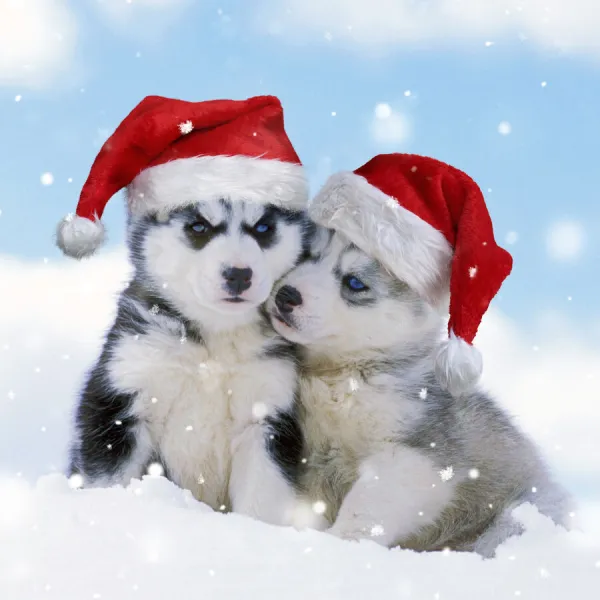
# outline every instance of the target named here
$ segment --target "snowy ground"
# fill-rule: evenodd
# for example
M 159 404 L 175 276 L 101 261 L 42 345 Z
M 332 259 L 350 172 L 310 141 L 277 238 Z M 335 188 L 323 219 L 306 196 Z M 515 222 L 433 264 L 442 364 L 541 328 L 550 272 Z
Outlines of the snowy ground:
M 497 558 L 485 562 L 475 555 L 452 553 L 421 554 L 380 548 L 373 542 L 352 543 L 338 540 L 323 533 L 268 526 L 241 516 L 216 514 L 162 478 L 148 478 L 124 488 L 85 491 L 71 490 L 65 477 L 53 475 L 42 478 L 34 489 L 11 480 L 2 490 L 4 502 L 0 527 L 0 597 L 6 600 L 31 600 L 38 598 L 61 600 L 142 598 L 152 600 L 198 598 L 325 599 L 404 598 L 436 600 L 467 600 L 523 598 L 555 600 L 591 598 L 600 583 L 600 538 L 591 534 L 566 533 L 540 517 L 530 505 L 519 508 L 518 516 L 531 530 L 502 547 Z
M 450 600 L 530 598 L 537 600 L 581 600 L 594 597 L 600 585 L 600 407 L 594 385 L 600 373 L 599 349 L 555 315 L 546 315 L 534 339 L 524 336 L 509 319 L 492 310 L 477 340 L 486 360 L 485 383 L 542 448 L 553 469 L 578 498 L 582 532 L 567 533 L 546 522 L 530 507 L 522 507 L 518 515 L 529 530 L 523 537 L 509 541 L 490 562 L 471 555 L 418 554 L 381 548 L 374 543 L 345 543 L 324 534 L 272 527 L 235 515 L 216 514 L 164 480 L 150 477 L 125 489 L 83 491 L 71 489 L 62 475 L 43 475 L 64 469 L 72 403 L 86 368 L 92 363 L 114 307 L 114 296 L 128 273 L 122 252 L 101 255 L 91 263 L 28 263 L 0 257 L 0 280 L 12 293 L 3 297 L 0 315 L 0 600 L 165 599 L 172 594 L 177 598 L 342 599 L 375 597 Z

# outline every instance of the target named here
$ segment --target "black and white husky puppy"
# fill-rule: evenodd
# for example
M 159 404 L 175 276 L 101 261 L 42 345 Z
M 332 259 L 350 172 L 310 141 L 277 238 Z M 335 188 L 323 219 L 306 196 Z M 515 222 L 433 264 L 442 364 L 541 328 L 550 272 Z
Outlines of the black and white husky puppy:
M 258 202 L 216 200 L 196 202 L 173 210 L 152 213 L 130 219 L 127 243 L 135 274 L 119 299 L 117 315 L 100 355 L 83 388 L 75 419 L 75 438 L 71 451 L 71 472 L 87 486 L 123 484 L 146 473 L 150 465 L 158 463 L 167 477 L 215 509 L 233 510 L 273 523 L 287 523 L 292 511 L 303 443 L 296 416 L 297 368 L 295 347 L 274 332 L 261 308 L 275 281 L 296 264 L 303 252 L 311 227 L 304 212 Z
M 279 281 L 267 305 L 275 328 L 284 337 L 303 346 L 303 374 L 301 378 L 301 421 L 307 444 L 307 469 L 303 483 L 311 502 L 323 502 L 331 533 L 346 539 L 370 538 L 384 545 L 421 550 L 457 549 L 475 551 L 490 557 L 499 543 L 521 530 L 511 517 L 512 507 L 529 501 L 560 524 L 568 521 L 567 495 L 553 481 L 535 446 L 485 392 L 478 390 L 454 397 L 442 389 L 434 373 L 434 359 L 446 319 L 408 285 L 354 245 L 343 234 L 320 228 L 309 258 Z

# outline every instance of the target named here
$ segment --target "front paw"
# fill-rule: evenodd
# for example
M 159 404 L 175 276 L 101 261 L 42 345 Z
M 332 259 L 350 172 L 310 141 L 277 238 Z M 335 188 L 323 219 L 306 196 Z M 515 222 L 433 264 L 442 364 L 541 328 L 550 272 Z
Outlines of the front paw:
M 365 518 L 357 518 L 350 520 L 338 520 L 326 532 L 341 539 L 353 541 L 368 539 L 373 541 L 383 546 L 387 546 L 387 541 L 384 527 L 380 524 L 371 519 Z

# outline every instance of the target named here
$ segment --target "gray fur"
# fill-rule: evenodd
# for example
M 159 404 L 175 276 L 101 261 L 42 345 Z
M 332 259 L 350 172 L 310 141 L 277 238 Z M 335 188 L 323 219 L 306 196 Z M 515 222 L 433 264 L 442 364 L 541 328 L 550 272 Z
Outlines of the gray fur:
M 423 525 L 413 513 L 414 526 L 398 528 L 406 533 L 384 543 L 421 551 L 449 548 L 492 556 L 499 543 L 522 529 L 512 518 L 513 507 L 528 501 L 559 524 L 567 524 L 570 498 L 552 478 L 535 445 L 487 393 L 479 389 L 467 395 L 453 396 L 441 387 L 434 373 L 434 356 L 444 333 L 444 318 L 422 298 L 336 232 L 318 235 L 312 258 L 289 273 L 277 286 L 268 305 L 276 329 L 284 336 L 305 346 L 301 390 L 301 420 L 308 443 L 308 471 L 303 483 L 310 501 L 322 500 L 327 506 L 325 516 L 332 525 L 331 532 L 348 538 L 373 537 L 369 526 L 378 524 L 376 506 L 365 530 L 352 534 L 339 525 L 340 508 L 358 479 L 363 465 L 380 452 L 411 451 L 431 462 L 437 471 L 452 476 L 438 484 L 451 486 L 452 495 L 432 521 Z M 284 284 L 299 290 L 304 302 L 290 313 L 281 315 L 276 302 L 277 292 Z M 353 294 L 340 283 L 347 274 L 360 276 L 368 287 L 359 303 L 347 300 Z M 406 506 L 411 494 L 428 493 L 409 486 L 394 491 L 399 506 Z M 339 390 L 345 381 L 351 381 L 354 390 L 340 396 Z M 394 503 L 396 498 L 382 499 L 382 505 Z M 370 515 L 371 507 L 364 506 L 365 512 Z

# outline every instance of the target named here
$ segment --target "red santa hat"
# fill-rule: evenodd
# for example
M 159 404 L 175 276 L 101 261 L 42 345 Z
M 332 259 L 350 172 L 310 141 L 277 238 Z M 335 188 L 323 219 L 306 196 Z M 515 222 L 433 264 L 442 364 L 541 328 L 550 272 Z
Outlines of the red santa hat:
M 326 183 L 311 204 L 309 210 L 313 219 L 322 225 L 340 231 L 364 251 L 378 260 L 396 276 L 405 282 L 435 306 L 447 305 L 448 291 L 450 295 L 449 338 L 443 342 L 436 357 L 436 373 L 441 383 L 452 393 L 463 393 L 478 380 L 482 370 L 481 356 L 472 344 L 485 311 L 512 268 L 512 256 L 495 243 L 492 224 L 482 193 L 476 183 L 462 171 L 434 159 L 410 154 L 387 154 L 377 156 L 353 172 L 344 172 L 333 175 Z
M 143 99 L 123 121 L 103 146 L 95 160 L 81 192 L 75 215 L 67 215 L 57 227 L 57 244 L 65 254 L 77 258 L 89 256 L 104 242 L 105 232 L 100 219 L 110 198 L 123 188 L 127 188 L 128 209 L 131 216 L 165 212 L 201 200 L 222 198 L 274 204 L 287 209 L 304 209 L 308 201 L 308 187 L 301 163 L 285 131 L 282 106 L 279 100 L 272 96 L 253 97 L 246 100 L 217 100 L 201 102 L 190 102 L 151 95 Z

